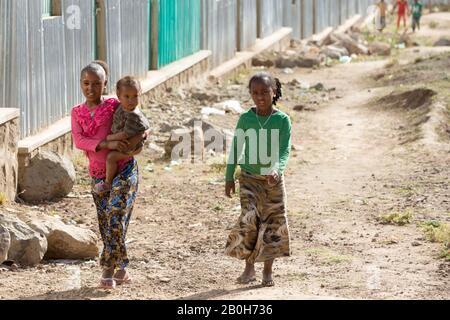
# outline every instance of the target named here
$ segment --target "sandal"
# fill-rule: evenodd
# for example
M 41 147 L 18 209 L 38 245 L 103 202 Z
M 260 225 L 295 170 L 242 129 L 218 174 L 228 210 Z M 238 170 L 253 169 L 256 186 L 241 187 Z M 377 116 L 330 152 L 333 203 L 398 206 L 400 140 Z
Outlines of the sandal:
M 125 278 L 118 278 L 114 276 L 113 280 L 115 281 L 117 285 L 128 284 L 132 282 L 132 280 L 127 271 L 124 277 Z
M 238 284 L 248 284 L 256 281 L 256 277 L 249 278 L 245 279 L 241 278 L 243 277 L 241 276 L 236 279 L 236 280 Z
M 273 287 L 275 286 L 275 282 L 272 280 L 263 280 L 262 282 L 262 286 L 265 287 Z
M 100 283 L 99 288 L 102 289 L 111 290 L 116 288 L 116 281 L 112 278 L 102 278 L 100 281 Z

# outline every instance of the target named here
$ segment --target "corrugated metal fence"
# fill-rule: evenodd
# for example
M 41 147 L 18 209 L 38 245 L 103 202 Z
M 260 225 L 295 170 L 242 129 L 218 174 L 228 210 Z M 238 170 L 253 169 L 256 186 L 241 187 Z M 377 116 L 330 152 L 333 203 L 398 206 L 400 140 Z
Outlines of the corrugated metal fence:
M 281 28 L 283 24 L 283 8 L 284 2 L 279 0 L 258 0 L 258 35 L 261 39 L 270 35 Z
M 257 17 L 257 0 L 238 0 L 238 31 L 238 47 L 237 49 L 241 51 L 252 46 L 255 42 L 257 38 L 257 23 L 256 25 Z
M 200 43 L 201 5 L 200 0 L 186 0 L 182 1 L 164 0 L 159 0 L 159 25 L 158 66 L 160 67 L 192 54 L 200 50 Z
M 293 28 L 293 38 L 306 38 L 331 26 L 335 27 L 357 13 L 364 15 L 374 1 L 368 0 L 139 0 L 60 0 L 60 13 L 52 12 L 57 9 L 50 0 L 0 0 L 0 74 L 2 81 L 0 89 L 0 106 L 21 109 L 21 137 L 30 135 L 68 114 L 72 106 L 83 100 L 79 84 L 79 71 L 95 58 L 102 58 L 111 65 L 110 90 L 119 78 L 126 74 L 145 76 L 150 67 L 151 2 L 158 1 L 158 65 L 162 66 L 196 52 L 201 48 L 212 50 L 211 66 L 214 67 L 234 57 L 237 50 L 244 50 L 252 46 L 258 37 L 267 37 L 285 25 Z M 450 3 L 448 0 L 433 3 Z
M 283 0 L 283 25 L 292 28 L 293 31 L 292 36 L 297 39 L 302 38 L 302 7 L 301 0 Z
M 97 28 L 105 31 L 104 35 L 104 39 L 99 39 L 106 44 L 104 50 L 100 50 L 98 57 L 112 66 L 109 85 L 109 90 L 113 91 L 116 83 L 120 78 L 126 75 L 145 76 L 149 68 L 149 56 L 150 56 L 148 31 L 149 25 L 148 4 L 148 0 L 134 0 L 132 5 L 128 2 L 121 0 L 108 0 L 106 1 L 101 1 L 101 15 Z
M 212 51 L 211 65 L 216 66 L 225 61 L 231 59 L 235 55 L 237 48 L 237 33 L 236 29 L 237 23 L 237 0 L 217 0 L 213 1 L 207 0 L 202 0 L 202 43 L 201 47 Z
M 303 11 L 302 18 L 303 18 L 302 23 L 302 38 L 307 38 L 314 34 L 314 1 L 316 0 L 302 0 L 303 8 L 302 6 Z

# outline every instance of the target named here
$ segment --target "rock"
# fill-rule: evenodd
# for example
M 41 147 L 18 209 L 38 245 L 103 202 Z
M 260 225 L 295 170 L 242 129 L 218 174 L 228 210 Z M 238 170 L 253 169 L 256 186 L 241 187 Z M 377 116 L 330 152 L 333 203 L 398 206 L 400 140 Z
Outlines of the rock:
M 407 47 L 411 47 L 413 46 L 413 42 L 408 34 L 407 35 L 406 33 L 401 35 L 397 42 L 397 44 L 403 44 Z
M 204 142 L 205 152 L 210 153 L 210 151 L 214 151 L 214 153 L 222 153 L 227 150 L 227 148 L 231 147 L 231 142 L 235 133 L 229 130 L 223 129 L 205 120 L 194 118 L 184 124 L 187 128 L 201 127 L 204 135 Z
M 197 100 L 202 101 L 215 102 L 219 102 L 219 98 L 220 98 L 217 94 L 209 92 L 204 89 L 200 88 L 196 88 L 191 90 L 191 98 Z
M 167 157 L 174 161 L 179 161 L 180 159 L 203 160 L 205 152 L 205 139 L 203 131 L 201 127 L 197 126 L 191 128 L 185 128 L 173 130 L 169 139 L 165 145 L 166 158 Z
M 325 86 L 321 83 L 317 83 L 317 84 L 311 87 L 311 89 L 315 89 L 317 91 L 323 91 L 325 90 Z
M 275 66 L 278 68 L 283 69 L 290 68 L 294 68 L 297 66 L 296 62 L 293 57 L 288 57 L 282 56 L 278 58 L 277 58 L 275 62 Z
M 295 151 L 302 151 L 303 149 L 303 147 L 299 145 L 295 144 L 292 144 L 291 147 L 292 150 Z
M 29 165 L 21 168 L 19 175 L 19 184 L 20 198 L 28 202 L 36 202 L 52 200 L 64 197 L 71 192 L 75 183 L 76 175 L 74 167 L 71 161 L 66 157 L 60 155 L 53 152 L 42 151 L 31 159 Z
M 352 38 L 346 34 L 340 33 L 335 33 L 336 37 L 340 40 L 342 44 L 348 51 L 350 55 L 353 54 L 362 54 L 367 55 L 369 51 L 367 47 L 359 43 Z
M 259 56 L 252 58 L 252 66 L 256 67 L 260 67 L 262 66 L 268 68 L 272 67 L 275 65 L 274 61 L 268 58 L 260 56 Z
M 314 57 L 309 55 L 305 56 L 300 56 L 296 58 L 295 62 L 297 67 L 304 68 L 312 68 L 320 65 L 320 60 L 318 57 Z
M 304 110 L 305 108 L 305 106 L 303 105 L 297 105 L 292 108 L 296 111 L 299 111 L 300 112 Z
M 85 259 L 93 259 L 97 257 L 99 253 L 97 245 L 98 237 L 90 230 L 85 229 L 72 225 L 67 225 L 57 218 L 43 215 L 35 216 L 31 216 L 27 219 L 23 218 L 30 228 L 46 237 L 48 245 L 47 247 L 47 251 L 44 257 L 46 259 L 68 259 L 72 260 Z
M 303 45 L 302 46 L 302 41 L 298 39 L 291 39 L 290 42 L 290 48 L 297 49 L 297 48 L 301 48 Z
M 25 266 L 34 266 L 40 263 L 46 253 L 48 244 L 45 236 L 37 232 L 31 228 L 25 223 L 16 217 L 2 213 L 0 213 L 0 225 L 9 231 L 10 239 L 10 247 L 8 253 L 8 260 L 11 260 Z
M 147 148 L 147 152 L 151 158 L 156 159 L 163 158 L 165 154 L 165 149 L 153 143 L 150 143 Z
M 183 154 L 184 149 L 177 148 L 177 152 L 179 150 L 181 151 L 177 154 L 172 155 L 173 152 L 176 146 L 180 147 L 179 144 L 184 142 L 185 144 L 187 139 L 191 140 L 190 139 L 191 133 L 191 129 L 185 128 L 182 128 L 178 129 L 172 130 L 169 138 L 164 147 L 165 151 L 166 157 L 176 160 L 181 157 L 185 157 L 188 156 Z M 189 151 L 190 149 L 190 143 L 189 145 Z M 187 151 L 187 146 L 186 149 Z
M 369 45 L 369 52 L 371 55 L 375 55 L 388 56 L 391 54 L 391 46 L 388 44 L 381 42 L 374 42 Z
M 441 38 L 436 42 L 434 44 L 435 47 L 440 46 L 450 46 L 450 39 L 442 38 Z
M 282 73 L 285 74 L 292 74 L 294 73 L 293 69 L 289 68 L 284 68 L 286 69 L 283 69 Z
M 203 131 L 201 127 L 194 127 L 194 128 L 191 134 L 191 150 L 192 156 L 194 161 L 203 161 L 205 154 L 205 140 Z
M 241 106 L 240 102 L 236 100 L 228 100 L 223 102 L 222 102 L 213 106 L 215 108 L 227 112 L 235 114 L 241 114 L 245 111 Z
M 172 131 L 172 130 L 180 128 L 180 126 L 172 125 L 171 124 L 167 122 L 163 122 L 160 126 L 159 132 L 166 133 Z
M 1 225 L 0 226 L 0 265 L 5 261 L 8 259 L 8 252 L 10 248 L 11 242 L 11 238 L 9 232 L 6 228 Z
M 349 54 L 348 50 L 344 47 L 339 47 L 332 45 L 330 45 L 323 48 L 322 48 L 321 52 L 331 59 L 339 59 L 343 56 L 349 55 Z

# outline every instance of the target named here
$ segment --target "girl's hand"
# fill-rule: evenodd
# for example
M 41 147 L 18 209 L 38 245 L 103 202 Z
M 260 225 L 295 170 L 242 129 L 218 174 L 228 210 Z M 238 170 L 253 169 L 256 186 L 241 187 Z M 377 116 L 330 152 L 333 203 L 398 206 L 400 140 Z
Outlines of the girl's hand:
M 236 193 L 235 186 L 235 181 L 227 181 L 225 187 L 225 193 L 228 198 L 232 198 L 232 194 L 234 194 Z
M 128 149 L 129 145 L 130 144 L 126 141 L 108 141 L 107 144 L 107 149 L 112 150 L 116 150 L 123 153 L 126 153 Z
M 144 148 L 139 148 L 141 149 L 138 149 L 134 151 L 129 153 L 129 155 L 134 157 L 135 156 L 141 153 L 143 149 Z
M 272 171 L 267 177 L 267 179 L 269 186 L 274 186 L 280 182 L 280 178 L 281 178 L 278 172 L 276 171 Z

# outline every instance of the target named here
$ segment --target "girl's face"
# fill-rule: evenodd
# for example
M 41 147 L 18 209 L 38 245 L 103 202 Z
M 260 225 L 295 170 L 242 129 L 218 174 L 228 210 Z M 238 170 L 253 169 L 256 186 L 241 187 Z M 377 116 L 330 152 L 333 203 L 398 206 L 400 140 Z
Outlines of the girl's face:
M 104 89 L 106 85 L 106 81 L 102 79 L 102 77 L 97 74 L 93 72 L 84 72 L 81 79 L 81 87 L 83 94 L 86 98 L 87 104 L 91 106 L 98 105 L 101 101 L 102 94 Z
M 257 80 L 252 82 L 250 89 L 250 93 L 254 102 L 258 109 L 265 111 L 272 109 L 274 95 L 275 96 L 273 88 L 264 80 Z
M 138 89 L 136 87 L 132 86 L 122 86 L 118 92 L 117 91 L 118 98 L 122 106 L 125 110 L 130 112 L 134 110 L 139 104 L 139 97 L 140 93 Z

